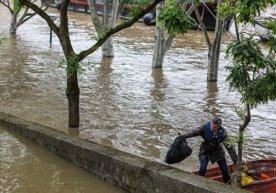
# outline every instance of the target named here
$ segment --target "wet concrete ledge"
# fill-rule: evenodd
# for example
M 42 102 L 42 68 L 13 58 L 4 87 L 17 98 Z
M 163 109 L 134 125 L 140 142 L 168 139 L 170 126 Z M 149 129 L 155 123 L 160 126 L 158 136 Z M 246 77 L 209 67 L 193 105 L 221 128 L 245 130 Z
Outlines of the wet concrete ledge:
M 177 169 L 165 164 L 155 162 L 130 154 L 114 149 L 80 139 L 61 132 L 54 129 L 21 119 L 17 117 L 3 113 L 0 113 L 0 126 L 4 126 L 5 129 L 19 133 L 23 136 L 49 150 L 69 160 L 91 172 L 100 178 L 117 186 L 130 193 L 222 193 L 248 193 L 248 191 L 236 188 L 217 182 Z

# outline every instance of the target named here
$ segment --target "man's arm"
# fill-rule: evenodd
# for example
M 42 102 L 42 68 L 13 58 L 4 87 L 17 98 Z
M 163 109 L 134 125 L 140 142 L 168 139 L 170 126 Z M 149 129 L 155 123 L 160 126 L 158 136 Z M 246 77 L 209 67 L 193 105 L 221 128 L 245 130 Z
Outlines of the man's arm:
M 204 125 L 202 125 L 202 126 L 195 129 L 183 135 L 185 138 L 189 138 L 197 136 L 203 136 L 204 130 Z

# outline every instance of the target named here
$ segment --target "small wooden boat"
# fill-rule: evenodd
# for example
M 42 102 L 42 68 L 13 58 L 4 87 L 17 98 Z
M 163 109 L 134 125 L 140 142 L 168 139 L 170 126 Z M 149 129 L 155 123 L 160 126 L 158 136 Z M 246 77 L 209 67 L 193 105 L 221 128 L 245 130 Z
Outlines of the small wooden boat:
M 249 161 L 245 162 L 247 169 L 247 175 L 251 177 L 253 181 L 247 184 L 242 185 L 242 188 L 257 193 L 276 193 L 276 158 L 268 158 L 266 159 L 257 160 L 253 161 Z M 214 180 L 223 182 L 222 175 L 220 170 L 219 167 L 212 167 L 207 169 L 206 173 L 206 177 L 207 177 Z M 232 175 L 236 170 L 236 166 L 232 165 L 229 165 L 229 170 Z M 197 172 L 199 171 L 192 172 L 196 174 L 199 173 Z

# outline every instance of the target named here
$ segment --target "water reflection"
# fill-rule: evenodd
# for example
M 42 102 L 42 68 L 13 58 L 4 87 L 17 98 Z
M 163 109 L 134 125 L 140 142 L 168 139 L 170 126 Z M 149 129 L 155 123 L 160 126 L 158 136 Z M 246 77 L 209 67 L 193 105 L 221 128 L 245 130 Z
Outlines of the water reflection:
M 167 81 L 164 76 L 163 69 L 159 69 L 161 68 L 157 69 L 153 69 L 152 72 L 151 76 L 152 76 L 154 83 L 153 82 L 154 87 L 152 88 L 151 93 L 152 97 L 157 101 L 164 101 L 166 93 Z
M 207 95 L 204 100 L 206 101 L 206 106 L 204 108 L 204 112 L 206 113 L 207 117 L 211 117 L 216 115 L 218 116 L 220 111 L 217 103 L 217 96 L 218 90 L 217 83 L 215 82 L 207 82 Z

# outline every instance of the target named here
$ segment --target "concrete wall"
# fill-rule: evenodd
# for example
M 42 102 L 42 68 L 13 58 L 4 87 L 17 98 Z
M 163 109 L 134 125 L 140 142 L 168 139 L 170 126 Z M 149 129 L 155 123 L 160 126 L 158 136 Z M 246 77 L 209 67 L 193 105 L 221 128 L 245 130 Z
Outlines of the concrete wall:
M 61 132 L 48 127 L 20 119 L 20 118 L 2 113 L 0 113 L 0 126 L 2 126 L 6 129 L 18 132 L 23 136 L 49 150 L 65 158 L 86 169 L 97 176 L 111 183 L 120 187 L 127 192 L 134 193 L 222 193 L 246 193 L 247 191 L 239 189 L 186 172 L 179 170 L 168 165 L 155 162 L 136 156 L 114 149 L 80 139 Z

